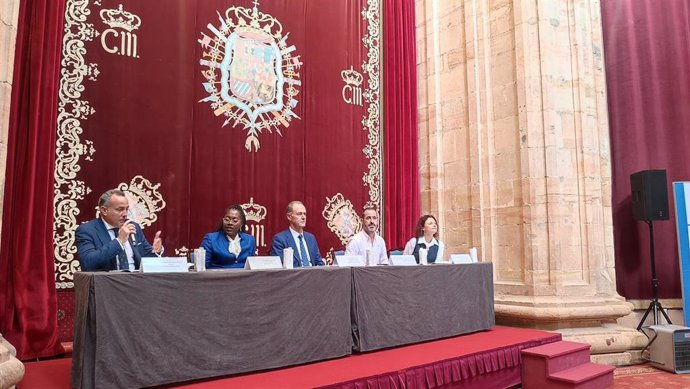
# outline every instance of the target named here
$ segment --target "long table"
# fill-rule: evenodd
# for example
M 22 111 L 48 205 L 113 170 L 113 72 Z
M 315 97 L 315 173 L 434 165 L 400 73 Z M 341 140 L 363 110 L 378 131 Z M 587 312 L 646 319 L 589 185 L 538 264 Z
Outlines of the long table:
M 72 386 L 78 389 L 99 388 L 137 388 L 287 366 L 348 355 L 354 350 L 367 351 L 484 330 L 494 326 L 492 267 L 490 263 L 468 265 L 400 266 L 353 268 L 322 267 L 305 269 L 187 273 L 77 273 L 74 280 L 76 293 L 75 332 L 72 372 Z
M 398 267 L 371 267 L 353 268 L 353 295 L 352 304 L 354 349 L 358 351 L 369 351 L 458 335 L 489 329 L 495 325 L 492 263 L 475 263 L 464 265 L 445 265 Z
M 348 355 L 352 348 L 350 321 L 351 271 L 344 268 L 314 268 L 289 270 L 203 272 L 199 273 L 77 273 L 74 280 L 76 293 L 75 334 L 72 368 L 72 386 L 76 388 L 137 388 L 305 363 Z

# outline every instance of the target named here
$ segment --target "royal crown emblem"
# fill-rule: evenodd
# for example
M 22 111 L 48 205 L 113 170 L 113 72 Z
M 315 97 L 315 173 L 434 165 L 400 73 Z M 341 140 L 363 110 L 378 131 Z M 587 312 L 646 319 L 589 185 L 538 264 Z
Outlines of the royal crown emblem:
M 244 210 L 247 222 L 246 231 L 254 237 L 256 242 L 257 248 L 262 247 L 266 247 L 265 230 L 265 226 L 259 223 L 267 217 L 267 211 L 266 207 L 254 203 L 253 196 L 249 202 L 241 205 L 242 209 Z
M 133 177 L 129 184 L 123 183 L 119 184 L 117 188 L 124 192 L 129 204 L 129 208 L 128 217 L 132 220 L 141 225 L 142 229 L 153 224 L 157 219 L 157 212 L 165 208 L 166 204 L 162 196 L 158 191 L 160 184 L 153 185 L 150 181 L 139 175 Z
M 124 10 L 121 3 L 117 9 L 101 9 L 100 14 L 103 23 L 109 26 L 107 30 L 102 31 L 100 41 L 102 48 L 107 52 L 114 55 L 123 56 L 134 58 L 139 58 L 138 47 L 138 35 L 132 31 L 139 29 L 142 22 L 140 17 Z
M 326 197 L 327 203 L 322 212 L 322 216 L 327 220 L 327 225 L 330 230 L 337 235 L 343 245 L 347 245 L 351 238 L 362 229 L 361 219 L 355 211 L 351 202 L 345 199 L 341 192 L 330 198 Z
M 345 83 L 342 89 L 342 95 L 343 101 L 349 104 L 354 105 L 362 106 L 363 102 L 363 95 L 362 88 L 359 87 L 363 82 L 363 75 L 358 72 L 351 65 L 350 68 L 345 70 L 341 71 L 341 77 Z
M 267 211 L 266 207 L 254 203 L 254 201 L 252 196 L 249 203 L 242 204 L 241 206 L 245 213 L 247 221 L 261 222 L 267 215 Z
M 206 81 L 202 84 L 205 91 L 209 95 L 200 102 L 209 102 L 215 115 L 224 117 L 223 127 L 229 124 L 247 131 L 245 147 L 249 152 L 260 149 L 259 134 L 265 130 L 271 133 L 275 131 L 282 137 L 282 129 L 288 128 L 292 119 L 299 119 L 294 110 L 298 102 L 296 98 L 301 84 L 299 70 L 302 64 L 297 56 L 292 55 L 296 48 L 287 44 L 288 34 L 283 35 L 283 27 L 277 19 L 258 10 L 258 1 L 255 0 L 253 9 L 233 6 L 227 9 L 222 17 L 219 12 L 219 26 L 208 25 L 211 34 L 203 34 L 198 41 L 202 47 L 202 58 L 199 63 L 206 68 L 201 72 Z
M 141 24 L 141 19 L 137 16 L 129 12 L 123 10 L 122 4 L 121 3 L 117 9 L 102 9 L 99 14 L 103 22 L 112 28 L 120 28 L 130 32 L 139 28 Z
M 344 82 L 349 85 L 357 86 L 357 87 L 361 85 L 363 81 L 363 76 L 358 72 L 354 70 L 351 65 L 350 69 L 344 70 L 341 72 L 341 76 Z

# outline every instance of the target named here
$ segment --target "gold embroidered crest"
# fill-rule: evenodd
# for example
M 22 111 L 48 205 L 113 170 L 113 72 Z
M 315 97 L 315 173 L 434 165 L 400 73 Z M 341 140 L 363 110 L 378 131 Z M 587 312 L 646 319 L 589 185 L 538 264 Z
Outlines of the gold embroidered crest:
M 139 175 L 133 177 L 129 184 L 123 183 L 119 184 L 117 188 L 124 191 L 129 203 L 129 210 L 128 217 L 140 225 L 142 229 L 154 223 L 157 219 L 157 213 L 165 208 L 166 204 L 162 196 L 158 191 L 160 184 L 153 185 L 150 181 Z
M 208 25 L 210 31 L 208 35 L 203 33 L 198 41 L 202 48 L 202 58 L 199 63 L 206 68 L 201 72 L 205 80 L 203 86 L 208 95 L 200 102 L 209 102 L 216 116 L 222 116 L 226 118 L 222 126 L 232 123 L 234 127 L 243 127 L 247 132 L 245 147 L 248 151 L 258 151 L 260 145 L 258 136 L 264 129 L 271 133 L 275 130 L 282 137 L 281 129 L 288 128 L 292 119 L 299 119 L 294 110 L 298 102 L 296 98 L 301 83 L 299 70 L 302 64 L 298 56 L 294 56 L 295 46 L 288 46 L 287 40 L 289 33 L 284 33 L 282 24 L 275 18 L 258 10 L 258 1 L 255 0 L 253 9 L 235 6 L 226 9 L 224 17 L 219 14 L 218 26 Z
M 362 229 L 361 220 L 350 201 L 345 199 L 341 192 L 330 198 L 326 198 L 327 203 L 322 212 L 323 217 L 328 221 L 327 225 L 329 229 L 337 235 L 343 245 L 347 245 L 351 238 Z

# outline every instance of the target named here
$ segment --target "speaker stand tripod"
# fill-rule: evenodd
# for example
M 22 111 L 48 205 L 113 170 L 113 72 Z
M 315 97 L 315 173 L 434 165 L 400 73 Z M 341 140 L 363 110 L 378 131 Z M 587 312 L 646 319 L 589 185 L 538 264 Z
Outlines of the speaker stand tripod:
M 653 233 L 653 224 L 652 220 L 645 220 L 649 227 L 650 252 L 651 264 L 652 286 L 652 300 L 641 320 L 637 326 L 637 330 L 640 331 L 645 321 L 650 313 L 653 313 L 653 321 L 654 325 L 659 324 L 660 320 L 659 314 L 661 313 L 666 320 L 667 324 L 673 324 L 659 301 L 657 292 L 659 284 L 659 280 L 657 278 L 655 266 L 655 255 Z

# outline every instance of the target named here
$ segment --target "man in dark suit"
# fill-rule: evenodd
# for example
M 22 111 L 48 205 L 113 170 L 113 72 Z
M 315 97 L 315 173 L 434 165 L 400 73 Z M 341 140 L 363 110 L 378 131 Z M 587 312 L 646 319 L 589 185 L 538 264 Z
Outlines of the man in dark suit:
M 287 211 L 287 216 L 290 226 L 289 228 L 275 235 L 272 240 L 270 255 L 279 256 L 282 261 L 283 255 L 283 250 L 288 247 L 292 248 L 294 253 L 293 262 L 293 267 L 323 266 L 324 262 L 321 257 L 316 239 L 314 235 L 303 230 L 306 225 L 306 209 L 303 203 L 299 201 L 292 201 L 288 204 Z
M 139 225 L 127 218 L 129 206 L 125 193 L 119 190 L 108 190 L 99 198 L 99 209 L 100 217 L 79 226 L 75 234 L 78 257 L 82 271 L 134 270 L 139 268 L 142 257 L 148 257 L 161 254 L 163 249 L 159 231 L 155 234 L 153 246 L 147 241 Z

